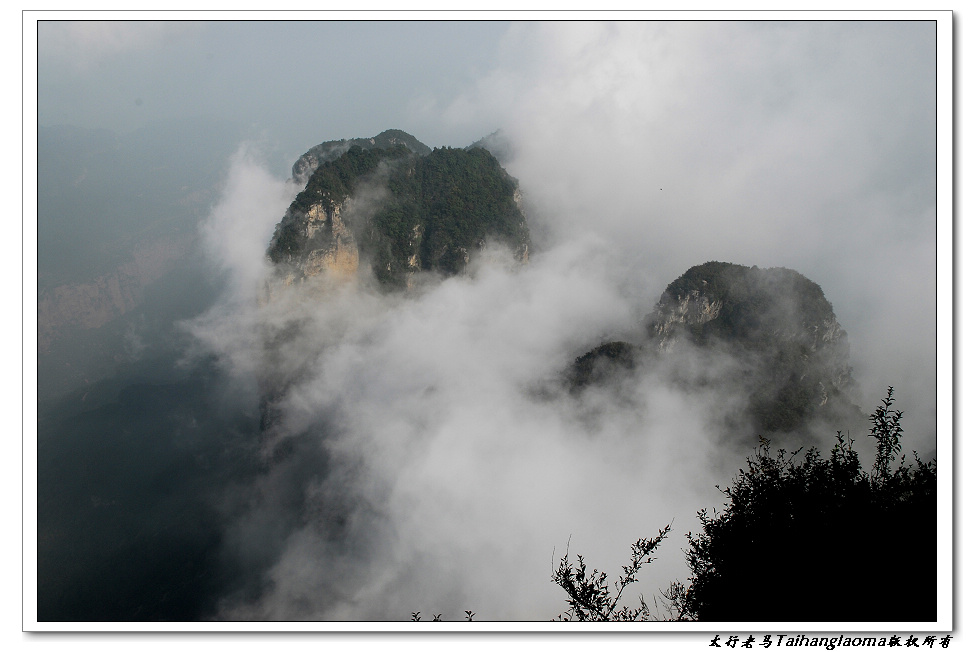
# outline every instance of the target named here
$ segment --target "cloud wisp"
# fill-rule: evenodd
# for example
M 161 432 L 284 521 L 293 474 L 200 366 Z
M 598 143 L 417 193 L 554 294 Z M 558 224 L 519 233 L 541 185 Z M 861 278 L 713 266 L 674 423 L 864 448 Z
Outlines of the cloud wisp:
M 486 254 L 465 275 L 422 286 L 411 294 L 382 294 L 364 277 L 323 294 L 300 284 L 261 304 L 254 289 L 267 274 L 262 252 L 293 191 L 244 159 L 236 160 L 225 197 L 206 228 L 207 243 L 233 283 L 227 299 L 189 326 L 204 350 L 219 357 L 259 402 L 260 377 L 289 378 L 273 399 L 273 422 L 264 434 L 265 470 L 226 501 L 226 553 L 249 579 L 224 597 L 217 617 L 237 619 L 406 619 L 414 611 L 460 619 L 467 608 L 486 620 L 548 620 L 561 611 L 563 597 L 549 578 L 553 549 L 560 557 L 568 540 L 597 567 L 611 570 L 624 563 L 628 544 L 672 522 L 676 533 L 693 529 L 697 510 L 720 502 L 713 486 L 730 482 L 727 454 L 706 414 L 735 400 L 709 390 L 678 391 L 662 372 L 638 373 L 625 388 L 594 388 L 580 396 L 546 388 L 573 359 L 601 341 L 625 338 L 649 311 L 665 285 L 691 266 L 709 260 L 795 268 L 823 287 L 852 343 L 855 375 L 867 393 L 890 384 L 904 388 L 905 406 L 919 441 L 933 443 L 934 305 L 933 48 L 924 25 L 837 23 L 516 24 L 506 39 L 508 60 L 444 111 L 457 124 L 491 115 L 502 124 L 517 152 L 507 169 L 519 179 L 541 241 L 531 262 L 513 268 Z M 674 538 L 644 577 L 649 592 L 686 576 L 680 540 Z M 685 359 L 683 373 L 713 373 L 731 361 L 719 355 Z
M 568 364 L 595 341 L 632 329 L 646 309 L 622 292 L 624 272 L 605 243 L 590 236 L 542 252 L 527 266 L 512 266 L 506 256 L 482 255 L 470 275 L 446 279 L 407 295 L 382 295 L 363 281 L 324 294 L 300 286 L 261 306 L 252 292 L 249 305 L 235 283 L 226 300 L 189 326 L 207 353 L 217 354 L 244 385 L 280 372 L 267 365 L 286 367 L 291 380 L 276 399 L 274 423 L 265 433 L 266 472 L 234 500 L 226 530 L 239 549 L 263 548 L 262 553 L 246 553 L 234 563 L 252 562 L 259 592 L 227 596 L 221 618 L 400 619 L 413 611 L 444 612 L 459 604 L 493 620 L 548 619 L 559 611 L 562 598 L 548 576 L 552 549 L 567 543 L 615 562 L 630 540 L 673 521 L 686 530 L 711 485 L 706 426 L 692 402 L 701 398 L 680 395 L 651 375 L 627 392 L 625 407 L 607 390 L 577 400 L 564 392 L 540 396 Z M 240 157 L 229 177 L 228 193 L 209 221 L 207 241 L 232 277 L 237 266 L 243 279 L 253 272 L 253 259 L 226 252 L 222 228 L 234 232 L 259 223 L 268 206 L 258 195 L 275 202 L 281 185 L 257 173 Z M 682 574 L 680 544 L 674 541 L 661 587 Z M 281 333 L 274 359 L 266 356 L 266 333 Z M 586 416 L 599 408 L 598 420 Z
M 556 241 L 584 232 L 596 233 L 633 266 L 634 289 L 652 303 L 662 288 L 689 267 L 710 260 L 795 269 L 821 285 L 850 337 L 855 371 L 865 390 L 881 394 L 888 384 L 896 387 L 918 445 L 934 438 L 935 318 L 935 24 L 931 22 L 696 22 L 518 23 L 509 31 L 498 67 L 443 110 L 447 119 L 464 123 L 492 116 L 517 146 L 507 169 L 518 178 L 535 211 L 534 232 Z

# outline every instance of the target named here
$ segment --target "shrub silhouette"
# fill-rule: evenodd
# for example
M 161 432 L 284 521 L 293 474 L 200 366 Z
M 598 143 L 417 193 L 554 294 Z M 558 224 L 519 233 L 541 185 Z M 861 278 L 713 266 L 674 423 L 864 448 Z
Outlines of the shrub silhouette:
M 871 436 L 877 440 L 877 455 L 872 474 L 864 471 L 850 441 L 837 432 L 837 442 L 826 459 L 817 450 L 771 453 L 765 439 L 725 493 L 727 501 L 722 512 L 699 511 L 702 533 L 688 536 L 687 561 L 692 574 L 687 586 L 675 581 L 662 595 L 668 620 L 741 621 L 863 621 L 936 621 L 936 462 L 922 462 L 917 456 L 907 465 L 902 455 L 897 468 L 890 467 L 900 449 L 901 411 L 892 410 L 893 388 L 888 388 L 887 396 L 871 417 Z M 570 607 L 561 620 L 649 620 L 651 615 L 642 595 L 638 610 L 618 607 L 621 590 L 635 580 L 638 552 L 648 556 L 666 534 L 665 529 L 657 539 L 638 541 L 633 548 L 633 563 L 617 584 L 618 594 L 610 599 L 605 573 L 587 572 L 580 555 L 578 568 L 568 564 L 568 554 L 552 579 L 568 592 Z
M 668 534 L 672 526 L 668 525 L 653 539 L 640 539 L 631 546 L 631 564 L 623 567 L 623 573 L 613 587 L 614 593 L 610 593 L 606 573 L 594 570 L 587 575 L 584 557 L 577 556 L 578 566 L 570 563 L 568 550 L 562 558 L 558 569 L 553 569 L 552 580 L 565 590 L 569 597 L 566 602 L 571 606 L 557 619 L 563 621 L 631 621 L 652 619 L 649 608 L 641 595 L 639 608 L 629 608 L 620 604 L 623 591 L 628 585 L 637 581 L 636 576 L 643 564 L 652 562 L 652 554 Z
M 864 472 L 852 444 L 840 435 L 827 460 L 812 448 L 800 459 L 781 450 L 773 457 L 766 440 L 725 493 L 728 500 L 722 513 L 709 516 L 704 510 L 698 514 L 704 531 L 696 537 L 689 535 L 688 563 L 692 572 L 687 604 L 700 620 L 755 621 L 936 621 L 936 462 L 905 464 L 903 456 L 896 470 L 889 467 L 899 446 L 901 412 L 890 410 L 894 390 L 889 387 L 887 397 L 871 418 L 878 449 L 873 475 Z

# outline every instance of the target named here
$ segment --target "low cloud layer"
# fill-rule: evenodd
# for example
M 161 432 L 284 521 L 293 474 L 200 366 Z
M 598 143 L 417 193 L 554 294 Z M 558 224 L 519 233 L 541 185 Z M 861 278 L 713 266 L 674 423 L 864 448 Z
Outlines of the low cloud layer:
M 868 394 L 879 398 L 888 384 L 895 386 L 912 432 L 929 441 L 933 436 L 935 333 L 935 24 L 922 22 L 702 22 L 516 24 L 508 34 L 498 68 L 444 109 L 447 117 L 462 124 L 492 115 L 515 142 L 517 155 L 508 165 L 536 209 L 534 232 L 557 240 L 585 232 L 599 234 L 633 267 L 629 278 L 651 303 L 667 283 L 693 265 L 709 260 L 795 269 L 820 284 L 850 336 L 856 374 Z
M 483 620 L 548 620 L 563 608 L 563 597 L 548 575 L 567 545 L 612 575 L 627 559 L 628 544 L 673 522 L 674 533 L 639 584 L 646 597 L 687 574 L 681 549 L 699 509 L 720 504 L 714 484 L 726 485 L 742 460 L 721 445 L 708 415 L 738 400 L 706 389 L 680 393 L 658 373 L 640 373 L 624 390 L 606 386 L 573 397 L 552 382 L 575 357 L 607 339 L 627 339 L 668 283 L 691 266 L 708 260 L 794 268 L 821 285 L 850 337 L 855 373 L 868 402 L 894 384 L 910 435 L 905 448 L 934 448 L 934 326 L 933 25 L 835 23 L 562 23 L 514 25 L 499 68 L 442 110 L 446 120 L 461 124 L 491 116 L 502 125 L 517 154 L 507 167 L 521 182 L 537 247 L 530 263 L 515 267 L 490 254 L 473 261 L 471 274 L 425 285 L 411 294 L 380 294 L 366 277 L 325 290 L 305 285 L 279 290 L 268 303 L 257 300 L 267 272 L 263 249 L 296 189 L 274 179 L 245 155 L 235 159 L 225 195 L 203 230 L 211 253 L 231 282 L 225 299 L 189 326 L 203 352 L 219 356 L 257 410 L 263 377 L 287 378 L 275 395 L 263 446 L 265 469 L 248 487 L 235 487 L 224 499 L 226 555 L 247 579 L 221 599 L 219 619 L 405 619 L 414 611 L 457 619 L 469 608 Z M 684 359 L 683 364 L 707 373 L 731 362 L 722 356 Z
M 250 504 L 227 523 L 229 538 L 245 548 L 258 529 L 264 550 L 248 571 L 260 575 L 259 592 L 226 597 L 221 618 L 400 619 L 415 611 L 459 617 L 468 608 L 491 620 L 548 619 L 559 613 L 562 598 L 549 577 L 552 553 L 568 544 L 608 566 L 625 563 L 629 542 L 674 522 L 676 533 L 691 529 L 696 509 L 710 502 L 718 473 L 701 403 L 714 397 L 680 395 L 656 377 L 646 376 L 621 399 L 609 388 L 594 390 L 583 398 L 571 397 L 554 382 L 567 365 L 595 342 L 634 329 L 646 307 L 621 291 L 626 272 L 605 242 L 586 236 L 541 253 L 528 265 L 514 267 L 507 256 L 483 254 L 468 276 L 447 279 L 408 295 L 379 295 L 365 280 L 324 292 L 305 286 L 282 291 L 266 304 L 238 302 L 233 295 L 190 326 L 195 335 L 242 377 L 282 377 L 275 365 L 288 368 L 291 382 L 275 402 L 273 423 L 265 433 L 267 472 L 245 491 Z M 253 194 L 240 205 L 233 179 L 248 177 L 247 191 L 274 198 L 280 185 L 247 171 L 250 162 L 237 160 L 225 201 L 215 209 L 207 238 L 219 254 L 224 239 L 211 236 L 224 225 L 255 224 L 266 203 Z M 667 563 L 649 585 L 661 587 L 685 574 L 677 535 L 664 552 Z M 266 356 L 267 333 L 278 333 L 275 356 Z M 319 465 L 298 463 L 295 451 L 307 450 Z M 237 206 L 237 220 L 224 220 L 229 205 Z M 238 258 L 244 279 L 253 262 Z

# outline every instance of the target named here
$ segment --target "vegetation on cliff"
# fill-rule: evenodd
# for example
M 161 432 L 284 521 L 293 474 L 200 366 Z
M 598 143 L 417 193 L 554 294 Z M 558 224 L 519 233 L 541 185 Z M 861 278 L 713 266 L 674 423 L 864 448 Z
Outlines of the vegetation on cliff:
M 359 147 L 363 149 L 386 149 L 404 146 L 411 152 L 420 156 L 425 156 L 431 152 L 430 148 L 410 134 L 397 128 L 384 131 L 372 138 L 360 138 L 326 141 L 311 148 L 297 160 L 292 169 L 292 176 L 295 181 L 303 182 L 322 164 L 336 159 L 353 147 Z
M 421 251 L 421 267 L 452 273 L 460 272 L 467 261 L 467 256 L 476 248 L 482 247 L 488 238 L 496 238 L 520 254 L 527 253 L 529 241 L 528 229 L 523 215 L 515 202 L 516 183 L 487 150 L 479 148 L 464 149 L 440 148 L 421 160 L 418 170 L 421 194 L 420 199 L 424 236 Z
M 635 368 L 640 351 L 639 347 L 624 341 L 614 341 L 605 343 L 576 358 L 573 364 L 567 372 L 566 377 L 570 391 L 577 392 L 592 384 L 606 381 L 610 377 L 621 370 L 631 370 Z
M 419 271 L 434 271 L 449 275 L 463 271 L 473 253 L 492 239 L 509 247 L 515 256 L 524 257 L 530 249 L 530 237 L 525 219 L 515 200 L 517 185 L 490 153 L 482 148 L 437 148 L 422 156 L 401 142 L 388 148 L 351 146 L 341 155 L 318 166 L 277 227 L 268 250 L 268 258 L 275 263 L 297 263 L 312 250 L 329 247 L 330 225 L 312 239 L 307 236 L 308 213 L 316 203 L 328 209 L 341 206 L 368 182 L 378 202 L 348 218 L 361 256 L 371 262 L 373 274 L 383 286 L 405 287 L 409 274 Z

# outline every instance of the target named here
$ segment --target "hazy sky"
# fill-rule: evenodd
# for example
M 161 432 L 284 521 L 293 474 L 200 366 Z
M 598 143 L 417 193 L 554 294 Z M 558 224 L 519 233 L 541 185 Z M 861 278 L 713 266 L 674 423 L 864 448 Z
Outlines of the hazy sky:
M 850 336 L 853 369 L 869 408 L 894 384 L 909 436 L 904 449 L 931 450 L 935 441 L 936 111 L 935 22 L 698 22 L 403 23 L 42 23 L 39 28 L 39 123 L 131 130 L 164 120 L 203 116 L 236 121 L 256 140 L 231 159 L 222 198 L 206 218 L 203 234 L 212 257 L 234 280 L 220 304 L 190 327 L 204 349 L 220 355 L 240 378 L 254 375 L 262 343 L 252 335 L 283 317 L 258 310 L 251 289 L 265 272 L 263 249 L 295 190 L 283 180 L 294 157 L 323 140 L 372 136 L 387 128 L 402 128 L 430 146 L 464 146 L 501 127 L 515 146 L 507 170 L 521 182 L 536 247 L 535 259 L 522 271 L 480 266 L 471 279 L 453 279 L 413 300 L 342 293 L 326 306 L 295 303 L 315 338 L 290 352 L 309 363 L 309 382 L 297 383 L 282 402 L 284 437 L 321 429 L 336 467 L 360 469 L 345 487 L 335 477 L 307 490 L 307 510 L 343 491 L 363 506 L 350 541 L 372 543 L 365 562 L 321 540 L 312 522 L 267 545 L 279 554 L 264 576 L 270 588 L 257 599 L 225 602 L 223 616 L 285 618 L 295 607 L 332 618 L 388 617 L 413 599 L 454 605 L 503 616 L 555 614 L 546 571 L 553 544 L 605 555 L 597 566 L 611 571 L 629 542 L 678 518 L 675 532 L 685 532 L 721 477 L 710 476 L 708 428 L 693 409 L 700 396 L 677 395 L 653 377 L 641 379 L 634 411 L 612 409 L 594 431 L 566 405 L 539 405 L 523 391 L 592 346 L 639 324 L 669 282 L 694 265 L 710 260 L 795 269 L 820 284 Z M 276 469 L 253 488 L 257 508 L 227 524 L 228 539 L 243 541 L 274 529 Z M 682 565 L 679 536 L 674 537 L 656 587 Z M 627 496 L 635 489 L 653 498 L 634 507 L 607 506 L 599 496 Z M 541 581 L 510 597 L 510 583 L 541 565 Z M 577 481 L 588 473 L 604 485 L 596 497 Z M 320 598 L 324 586 L 341 586 L 343 597 Z
M 130 130 L 157 120 L 206 116 L 236 121 L 297 154 L 323 140 L 371 136 L 389 128 L 402 128 L 432 146 L 465 146 L 500 126 L 488 116 L 464 123 L 445 124 L 441 107 L 493 69 L 508 24 L 503 22 L 252 22 L 74 22 L 42 22 L 39 26 L 39 124 L 63 124 Z

